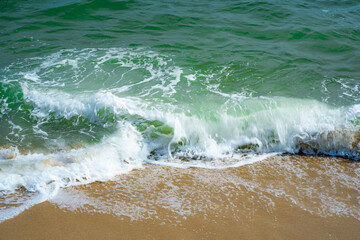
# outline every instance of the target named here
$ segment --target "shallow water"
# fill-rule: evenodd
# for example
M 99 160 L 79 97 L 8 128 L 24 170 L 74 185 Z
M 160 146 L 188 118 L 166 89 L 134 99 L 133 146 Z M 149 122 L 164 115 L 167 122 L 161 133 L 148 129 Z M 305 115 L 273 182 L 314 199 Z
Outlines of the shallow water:
M 181 220 L 193 216 L 202 217 L 204 221 L 208 216 L 215 221 L 222 221 L 221 218 L 228 218 L 238 222 L 245 221 L 250 223 L 256 211 L 269 214 L 263 218 L 274 218 L 273 213 L 284 207 L 282 202 L 287 202 L 287 208 L 300 209 L 315 216 L 329 219 L 335 216 L 360 220 L 359 201 L 359 184 L 360 164 L 336 158 L 300 156 L 276 156 L 255 164 L 251 164 L 237 168 L 214 170 L 191 168 L 186 169 L 162 167 L 148 165 L 143 169 L 135 171 L 127 175 L 121 175 L 106 183 L 96 183 L 65 189 L 50 201 L 61 209 L 82 212 L 94 213 L 98 212 L 128 218 L 134 221 L 143 221 L 148 219 L 176 224 L 177 220 Z M 162 213 L 166 208 L 167 214 Z M 216 214 L 219 218 L 213 218 Z
M 8 219 L 34 204 L 53 198 L 65 187 L 112 179 L 118 175 L 142 167 L 144 163 L 175 167 L 196 167 L 214 169 L 224 169 L 253 163 L 280 154 L 301 154 L 338 156 L 357 161 L 360 157 L 359 146 L 360 97 L 359 93 L 360 33 L 360 4 L 356 1 L 265 1 L 261 2 L 215 1 L 182 2 L 170 1 L 94 1 L 38 1 L 29 3 L 25 1 L 0 1 L 0 52 L 0 152 L 0 193 L 4 203 L 10 200 L 20 204 L 12 208 L 3 207 L 1 220 Z M 12 200 L 19 190 L 27 192 L 17 200 Z

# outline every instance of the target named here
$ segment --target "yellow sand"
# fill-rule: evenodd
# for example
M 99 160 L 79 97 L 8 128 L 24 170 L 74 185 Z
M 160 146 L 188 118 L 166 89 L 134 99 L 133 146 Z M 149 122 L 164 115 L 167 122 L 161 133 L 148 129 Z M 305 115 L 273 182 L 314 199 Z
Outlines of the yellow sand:
M 340 159 L 313 157 L 294 157 L 284 156 L 270 159 L 257 163 L 236 168 L 221 170 L 193 169 L 181 169 L 147 165 L 144 169 L 136 170 L 128 174 L 119 176 L 116 180 L 103 183 L 97 183 L 66 189 L 58 194 L 86 197 L 87 203 L 74 203 L 66 206 L 55 200 L 37 205 L 14 218 L 0 224 L 0 239 L 212 239 L 357 239 L 360 235 L 360 221 L 358 220 L 359 198 L 356 183 L 358 163 Z M 337 211 L 334 207 L 348 209 L 348 211 Z

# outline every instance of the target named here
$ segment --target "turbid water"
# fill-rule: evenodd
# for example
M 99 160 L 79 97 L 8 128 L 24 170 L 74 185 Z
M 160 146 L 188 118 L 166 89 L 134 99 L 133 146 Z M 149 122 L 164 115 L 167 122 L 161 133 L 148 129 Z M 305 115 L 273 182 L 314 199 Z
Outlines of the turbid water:
M 112 179 L 117 175 L 142 167 L 146 163 L 174 167 L 193 167 L 221 169 L 249 164 L 280 154 L 299 154 L 336 156 L 357 162 L 360 158 L 359 132 L 360 122 L 360 5 L 358 1 L 308 1 L 304 0 L 286 1 L 151 1 L 11 1 L 1 0 L 0 5 L 0 172 L 0 221 L 11 218 L 34 204 L 53 198 L 64 187 Z M 349 177 L 345 174 L 337 176 L 339 180 Z M 359 177 L 351 180 L 360 183 Z

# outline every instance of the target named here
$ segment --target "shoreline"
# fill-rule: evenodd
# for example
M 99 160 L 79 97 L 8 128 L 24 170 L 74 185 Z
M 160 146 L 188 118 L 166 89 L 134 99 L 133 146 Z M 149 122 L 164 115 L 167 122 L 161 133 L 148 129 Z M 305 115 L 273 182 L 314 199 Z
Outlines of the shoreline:
M 357 177 L 358 164 L 334 158 L 299 156 L 293 157 L 281 156 L 237 168 L 219 170 L 170 168 L 147 164 L 142 170 L 135 170 L 128 174 L 121 175 L 112 181 L 95 183 L 63 189 L 54 199 L 34 206 L 19 215 L 0 224 L 0 239 L 140 239 L 305 239 L 356 239 L 360 233 L 360 222 L 357 217 L 359 203 L 355 200 L 359 197 L 355 187 L 351 185 L 344 189 L 342 178 L 337 179 L 338 173 L 345 174 L 348 182 L 351 177 Z M 334 212 L 340 203 L 345 204 L 348 213 L 341 210 Z M 332 199 L 339 201 L 339 203 L 326 203 Z

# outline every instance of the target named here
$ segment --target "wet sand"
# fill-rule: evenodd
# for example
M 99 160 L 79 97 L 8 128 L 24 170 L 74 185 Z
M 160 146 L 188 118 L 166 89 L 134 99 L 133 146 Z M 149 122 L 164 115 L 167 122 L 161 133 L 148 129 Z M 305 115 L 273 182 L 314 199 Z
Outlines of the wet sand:
M 184 169 L 146 165 L 143 169 L 135 170 L 112 181 L 95 183 L 61 190 L 55 199 L 37 205 L 17 216 L 0 224 L 0 239 L 154 239 L 358 239 L 360 235 L 359 172 L 359 164 L 348 160 L 322 157 L 290 156 L 282 156 L 265 160 L 254 164 L 223 170 L 212 170 L 192 168 Z

